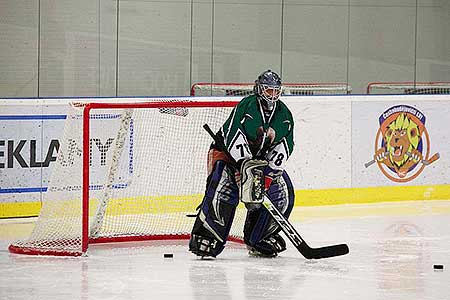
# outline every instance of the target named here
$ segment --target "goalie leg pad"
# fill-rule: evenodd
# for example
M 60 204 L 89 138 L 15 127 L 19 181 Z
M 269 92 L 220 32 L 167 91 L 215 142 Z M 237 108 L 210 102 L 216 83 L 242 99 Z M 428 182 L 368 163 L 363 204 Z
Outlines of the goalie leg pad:
M 261 208 L 252 210 L 248 210 L 244 230 L 244 240 L 251 250 L 253 249 L 267 256 L 273 256 L 286 249 L 286 245 L 284 241 L 278 233 L 281 229 L 275 221 L 271 217 L 265 208 Z M 288 218 L 293 208 L 294 202 L 294 190 L 291 182 L 286 172 L 283 172 L 282 176 L 275 180 L 270 187 L 268 193 L 269 198 L 277 207 L 284 216 Z
M 191 233 L 191 237 L 189 245 L 189 250 L 195 254 L 202 256 L 210 256 L 215 257 L 223 251 L 234 217 L 235 211 L 238 204 L 238 188 L 234 180 L 234 172 L 222 161 L 218 161 L 215 165 L 207 181 L 207 188 Z

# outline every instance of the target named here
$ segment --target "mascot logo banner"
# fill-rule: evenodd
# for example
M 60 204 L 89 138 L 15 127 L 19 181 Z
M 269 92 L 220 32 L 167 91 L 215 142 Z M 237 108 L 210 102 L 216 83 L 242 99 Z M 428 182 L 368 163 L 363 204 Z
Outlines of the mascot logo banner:
M 383 112 L 379 118 L 379 127 L 375 141 L 375 152 L 373 160 L 365 164 L 366 168 L 376 162 L 384 175 L 394 182 L 407 182 L 417 177 L 423 170 L 427 166 L 439 158 L 439 152 L 430 157 L 430 142 L 428 133 L 425 126 L 426 118 L 424 114 L 417 109 L 413 107 L 405 105 L 399 105 L 390 108 Z

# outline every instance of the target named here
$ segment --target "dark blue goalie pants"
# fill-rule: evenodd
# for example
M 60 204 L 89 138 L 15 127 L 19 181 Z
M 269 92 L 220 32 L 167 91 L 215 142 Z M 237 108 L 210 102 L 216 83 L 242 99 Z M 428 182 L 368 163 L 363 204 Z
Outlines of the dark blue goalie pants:
M 208 177 L 206 191 L 201 206 L 192 231 L 189 247 L 192 252 L 201 256 L 211 256 L 215 257 L 223 251 L 234 217 L 236 208 L 239 202 L 239 190 L 235 178 L 234 170 L 228 166 L 222 161 L 217 161 L 211 173 Z M 271 217 L 264 207 L 256 209 L 248 210 L 244 228 L 244 240 L 248 246 L 253 246 L 262 240 L 280 231 L 279 227 Z M 292 184 L 286 172 L 283 172 L 281 176 L 273 181 L 268 191 L 268 197 L 277 207 L 285 217 L 289 217 L 294 204 L 294 192 Z

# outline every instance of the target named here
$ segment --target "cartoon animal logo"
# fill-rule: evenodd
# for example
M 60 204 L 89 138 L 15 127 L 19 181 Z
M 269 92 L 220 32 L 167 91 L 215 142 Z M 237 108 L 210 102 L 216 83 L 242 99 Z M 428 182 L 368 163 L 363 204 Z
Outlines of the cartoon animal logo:
M 429 165 L 439 158 L 439 152 L 429 158 L 430 148 L 429 136 L 425 126 L 425 115 L 415 108 L 407 105 L 399 105 L 387 109 L 379 118 L 380 127 L 376 135 L 374 159 L 365 164 L 366 168 L 377 162 L 380 169 L 384 175 L 393 181 L 398 182 L 407 182 L 417 177 L 423 170 L 425 166 Z

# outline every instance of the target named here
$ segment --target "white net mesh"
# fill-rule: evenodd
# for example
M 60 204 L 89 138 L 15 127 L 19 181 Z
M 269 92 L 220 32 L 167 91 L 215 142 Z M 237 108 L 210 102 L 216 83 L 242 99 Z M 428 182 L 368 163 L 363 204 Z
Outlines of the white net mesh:
M 17 247 L 29 252 L 40 251 L 51 254 L 54 251 L 58 252 L 63 250 L 72 253 L 78 253 L 81 249 L 81 229 L 82 211 L 81 198 L 82 170 L 81 165 L 82 145 L 81 138 L 82 134 L 81 127 L 81 111 L 74 108 L 67 114 L 63 137 L 60 141 L 60 146 L 56 163 L 54 164 L 47 192 L 43 194 L 42 206 L 38 220 L 32 233 L 28 239 L 24 241 L 18 241 L 10 246 Z
M 230 112 L 232 108 L 218 107 L 204 107 L 200 108 L 149 108 L 92 110 L 90 116 L 90 158 L 89 241 L 137 240 L 158 237 L 170 238 L 186 237 L 192 229 L 194 218 L 186 216 L 194 214 L 202 199 L 206 184 L 206 160 L 211 138 L 201 127 L 206 123 L 215 131 L 220 127 Z M 45 195 L 40 215 L 34 230 L 27 240 L 14 243 L 10 248 L 12 252 L 36 254 L 69 255 L 80 255 L 82 238 L 82 117 L 80 109 L 73 108 L 68 115 L 63 138 L 48 190 Z M 238 239 L 242 238 L 242 231 L 245 214 L 245 209 L 239 206 L 230 235 Z
M 426 82 L 428 83 L 420 82 L 413 83 L 405 82 L 382 82 L 378 83 L 371 83 L 368 85 L 367 92 L 369 94 L 450 94 L 450 82 Z
M 191 93 L 192 96 L 245 96 L 253 93 L 254 84 L 250 83 L 197 83 L 192 86 Z M 305 83 L 303 84 L 283 84 L 283 95 L 322 95 L 345 94 L 350 94 L 352 90 L 349 85 L 341 83 Z

